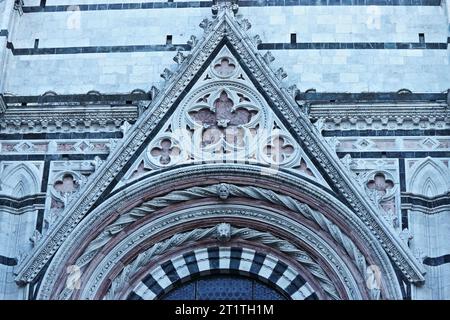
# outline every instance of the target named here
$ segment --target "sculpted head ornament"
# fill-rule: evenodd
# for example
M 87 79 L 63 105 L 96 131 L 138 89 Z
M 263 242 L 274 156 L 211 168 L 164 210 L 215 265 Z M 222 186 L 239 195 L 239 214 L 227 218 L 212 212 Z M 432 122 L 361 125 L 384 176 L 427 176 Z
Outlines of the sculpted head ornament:
M 217 192 L 220 199 L 225 200 L 229 197 L 230 193 L 229 186 L 227 184 L 221 183 L 217 188 Z

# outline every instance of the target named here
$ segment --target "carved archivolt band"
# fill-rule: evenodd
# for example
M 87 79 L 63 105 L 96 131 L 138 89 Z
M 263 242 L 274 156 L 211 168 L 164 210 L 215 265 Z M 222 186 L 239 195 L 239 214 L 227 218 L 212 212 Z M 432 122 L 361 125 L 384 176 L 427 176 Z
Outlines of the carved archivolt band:
M 215 237 L 219 238 L 218 229 L 221 225 L 205 229 L 196 229 L 189 232 L 177 234 L 168 239 L 154 245 L 146 251 L 138 255 L 135 260 L 124 268 L 120 275 L 113 280 L 111 287 L 104 299 L 119 299 L 125 285 L 144 267 L 155 257 L 164 253 L 171 248 L 183 245 L 189 242 L 194 242 L 202 239 Z M 255 230 L 248 228 L 237 228 L 231 227 L 230 238 L 238 238 L 250 241 L 255 241 L 277 249 L 282 252 L 295 258 L 295 260 L 306 267 L 331 299 L 339 300 L 340 298 L 334 285 L 324 271 L 306 252 L 295 247 L 287 241 L 278 238 L 269 233 Z M 61 294 L 66 297 L 69 295 Z
M 323 230 L 330 234 L 335 241 L 343 247 L 349 256 L 356 265 L 362 276 L 365 277 L 366 267 L 366 261 L 362 253 L 350 239 L 334 224 L 321 213 L 312 209 L 307 205 L 296 200 L 288 196 L 278 194 L 270 190 L 251 186 L 239 186 L 227 184 L 219 184 L 203 187 L 195 187 L 184 190 L 174 191 L 164 196 L 155 198 L 144 203 L 139 207 L 135 208 L 119 217 L 115 222 L 105 228 L 101 234 L 94 240 L 90 243 L 84 252 L 76 262 L 76 265 L 81 268 L 87 265 L 93 258 L 109 241 L 115 235 L 119 233 L 126 227 L 132 223 L 143 217 L 167 206 L 185 201 L 217 196 L 224 198 L 229 196 L 242 197 L 268 201 L 268 202 L 280 205 L 300 214 L 307 219 L 315 222 Z

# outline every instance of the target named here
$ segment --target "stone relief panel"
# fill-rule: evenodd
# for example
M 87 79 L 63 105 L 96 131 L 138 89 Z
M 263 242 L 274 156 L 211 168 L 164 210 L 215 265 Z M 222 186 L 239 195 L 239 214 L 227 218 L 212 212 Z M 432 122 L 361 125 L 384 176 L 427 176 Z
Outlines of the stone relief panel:
M 0 193 L 15 198 L 20 198 L 39 193 L 41 184 L 43 164 L 42 162 L 24 162 L 4 161 L 0 163 Z
M 353 159 L 348 155 L 341 159 L 344 165 L 358 182 L 369 198 L 377 209 L 381 217 L 386 221 L 389 226 L 396 229 L 401 230 L 401 217 L 400 194 L 400 182 L 398 166 L 398 159 Z
M 327 140 L 334 139 L 338 139 L 337 152 L 373 151 L 447 151 L 450 147 L 450 137 L 394 137 L 340 137 L 326 138 Z
M 178 107 L 160 132 L 149 145 L 144 154 L 140 156 L 127 174 L 122 184 L 147 172 L 187 163 L 240 163 L 259 163 L 276 170 L 280 168 L 295 170 L 309 178 L 327 185 L 315 167 L 258 92 L 236 60 L 227 48 L 223 48 Z
M 88 160 L 84 161 L 74 161 L 53 161 L 51 164 L 47 188 L 46 212 L 45 219 L 45 228 L 48 229 L 59 219 L 63 216 L 65 207 L 78 195 L 81 189 L 87 181 L 88 177 L 95 171 L 96 161 L 92 161 Z
M 400 227 L 399 216 L 397 213 L 396 199 L 397 187 L 394 183 L 394 177 L 389 171 L 372 171 L 367 175 L 365 187 L 366 192 L 372 202 L 377 206 L 378 210 L 385 220 L 392 226 L 397 228 Z
M 119 139 L 94 139 L 92 140 L 41 140 L 19 141 L 0 141 L 0 149 L 2 154 L 59 154 L 63 153 L 65 154 L 69 153 L 94 154 L 108 154 L 114 147 Z
M 444 194 L 450 191 L 450 176 L 449 159 L 435 158 L 428 157 L 424 159 L 411 159 L 406 161 L 406 178 L 408 182 L 407 187 L 407 191 L 416 194 L 431 198 L 440 195 Z

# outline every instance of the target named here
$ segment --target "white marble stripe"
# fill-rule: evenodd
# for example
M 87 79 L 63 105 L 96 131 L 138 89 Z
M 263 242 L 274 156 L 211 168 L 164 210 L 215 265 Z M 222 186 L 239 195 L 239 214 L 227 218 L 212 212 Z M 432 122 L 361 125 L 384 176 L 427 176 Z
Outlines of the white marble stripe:
M 200 272 L 207 270 L 210 270 L 209 259 L 207 249 L 200 249 L 195 251 L 195 254 L 199 271 Z
M 281 288 L 286 289 L 292 282 L 298 274 L 291 268 L 289 266 L 283 273 L 279 279 L 277 280 L 276 285 L 280 287 Z
M 219 268 L 222 269 L 230 269 L 230 264 L 231 248 L 221 247 L 219 249 Z
M 250 271 L 253 259 L 254 259 L 255 251 L 250 249 L 244 249 L 242 252 L 241 258 L 239 266 L 239 270 L 248 272 Z
M 275 266 L 277 262 L 277 260 L 272 257 L 268 256 L 266 256 L 262 266 L 258 274 L 260 276 L 266 279 L 268 279 L 272 273 Z
M 301 292 L 304 296 L 305 298 L 309 296 L 313 293 L 315 292 L 313 288 L 307 283 L 306 283 L 301 287 L 299 288 L 298 292 Z
M 183 256 L 179 256 L 172 260 L 171 260 L 174 267 L 181 280 L 190 276 L 190 274 L 189 270 L 186 265 L 186 261 L 185 261 Z
M 141 296 L 142 299 L 147 300 L 153 300 L 156 296 L 156 294 L 152 291 L 142 282 L 140 282 L 140 283 L 136 289 L 134 291 L 137 295 Z
M 161 287 L 163 290 L 172 284 L 172 282 L 167 276 L 165 272 L 161 267 L 162 266 L 158 266 L 157 268 L 153 270 L 151 274 Z

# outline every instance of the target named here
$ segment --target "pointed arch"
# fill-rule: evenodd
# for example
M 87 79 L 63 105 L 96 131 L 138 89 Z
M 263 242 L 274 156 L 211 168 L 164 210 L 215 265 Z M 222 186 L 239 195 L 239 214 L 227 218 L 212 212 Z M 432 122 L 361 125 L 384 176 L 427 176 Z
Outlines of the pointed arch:
M 2 191 L 8 195 L 12 197 L 19 198 L 29 195 L 35 194 L 39 192 L 40 183 L 39 178 L 39 172 L 37 168 L 32 164 L 21 163 L 16 165 L 12 165 L 6 168 L 2 175 L 2 179 L 1 179 L 3 186 Z
M 211 22 L 205 19 L 202 24 L 206 26 L 205 35 L 192 49 L 190 58 L 181 63 L 177 73 L 166 79 L 166 85 L 156 97 L 111 153 L 103 165 L 98 168 L 77 198 L 68 205 L 65 216 L 18 268 L 16 280 L 20 283 L 31 283 L 45 267 L 49 276 L 41 286 L 41 299 L 52 292 L 54 271 L 59 268 L 58 259 L 67 257 L 66 249 L 70 247 L 72 239 L 76 238 L 79 244 L 82 239 L 75 236 L 86 226 L 86 222 L 97 214 L 100 207 L 107 206 L 116 213 L 126 205 L 130 208 L 139 204 L 143 197 L 135 198 L 133 204 L 123 200 L 114 206 L 108 201 L 118 195 L 125 200 L 134 188 L 142 182 L 147 184 L 142 187 L 149 192 L 149 185 L 157 183 L 161 187 L 176 181 L 171 190 L 191 184 L 194 178 L 199 178 L 201 171 L 205 169 L 205 174 L 199 184 L 223 181 L 239 175 L 238 181 L 233 183 L 243 184 L 242 179 L 249 178 L 259 186 L 264 179 L 272 177 L 284 178 L 266 187 L 279 189 L 298 177 L 294 171 L 285 176 L 280 173 L 285 169 L 251 164 L 232 163 L 220 166 L 220 163 L 209 163 L 204 166 L 195 164 L 178 164 L 172 168 L 165 168 L 157 172 L 151 172 L 135 181 L 136 185 L 132 186 L 123 193 L 124 186 L 114 190 L 121 178 L 133 164 L 137 157 L 156 136 L 171 114 L 180 109 L 180 105 L 198 83 L 203 73 L 225 45 L 241 64 L 244 71 L 261 96 L 283 125 L 288 128 L 294 139 L 302 147 L 314 166 L 318 168 L 331 190 L 320 191 L 324 198 L 319 197 L 314 203 L 320 203 L 325 199 L 330 199 L 332 208 L 342 206 L 346 216 L 338 219 L 342 226 L 350 226 L 349 220 L 354 222 L 351 234 L 357 231 L 362 233 L 361 242 L 371 244 L 377 247 L 372 250 L 380 257 L 379 263 L 383 263 L 386 272 L 391 272 L 393 262 L 410 282 L 423 282 L 424 269 L 407 246 L 379 216 L 353 177 L 348 172 L 311 123 L 306 115 L 300 111 L 295 101 L 280 84 L 280 80 L 269 65 L 270 57 L 263 58 L 257 50 L 256 46 L 237 19 L 231 11 L 224 11 Z M 190 178 L 184 182 L 177 176 L 177 172 Z M 391 288 L 392 297 L 397 297 L 397 288 Z M 308 179 L 308 185 L 321 186 Z M 300 187 L 302 183 L 292 185 L 291 190 Z M 307 190 L 302 194 L 309 194 Z M 46 263 L 53 259 L 51 264 Z
M 430 157 L 428 157 L 414 165 L 411 169 L 412 173 L 409 184 L 409 191 L 416 194 L 420 194 L 430 198 L 448 192 L 450 185 L 450 176 L 449 169 L 444 166 L 441 162 L 435 160 Z

